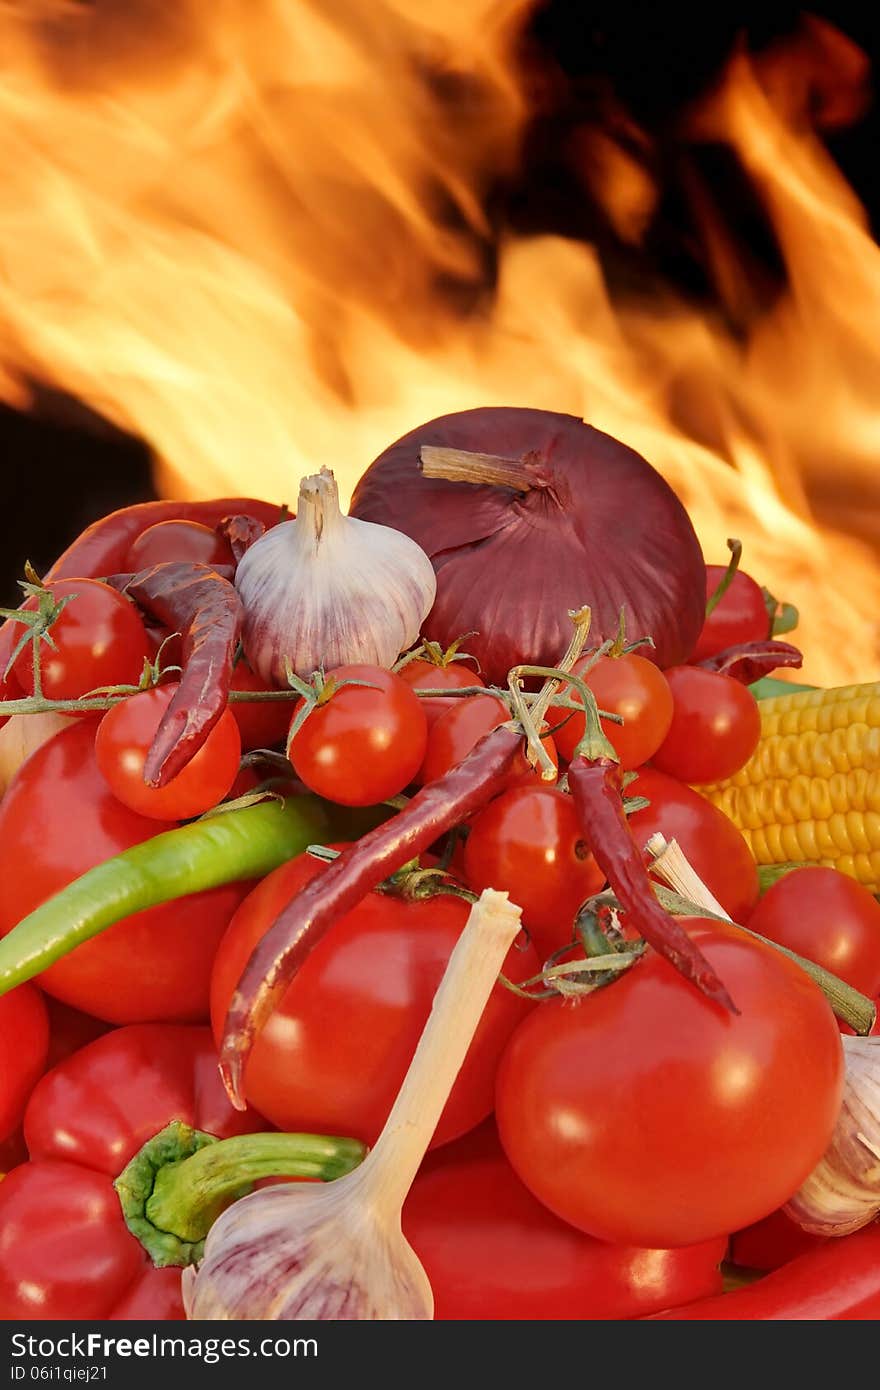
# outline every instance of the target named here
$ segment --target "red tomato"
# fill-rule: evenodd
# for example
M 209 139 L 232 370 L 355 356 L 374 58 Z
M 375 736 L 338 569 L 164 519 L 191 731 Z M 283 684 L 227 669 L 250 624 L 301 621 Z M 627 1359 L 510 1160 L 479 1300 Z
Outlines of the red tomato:
M 425 756 L 416 778 L 418 785 L 425 785 L 438 780 L 465 759 L 484 735 L 509 720 L 511 716 L 504 702 L 493 695 L 461 698 L 435 722 L 429 731 Z M 518 754 L 511 768 L 510 785 L 531 784 L 539 774 L 527 760 L 524 741 L 522 753 Z M 554 766 L 558 766 L 558 758 L 553 738 L 548 733 L 541 740 Z
M 750 576 L 738 569 L 729 587 L 705 622 L 690 661 L 700 662 L 731 646 L 767 639 L 770 629 L 770 621 L 761 588 Z M 707 566 L 706 573 L 707 600 L 714 592 L 726 572 L 726 566 Z
M 648 760 L 662 743 L 672 719 L 672 698 L 664 675 L 655 664 L 634 652 L 617 657 L 604 656 L 583 677 L 595 696 L 599 708 L 622 716 L 625 722 L 620 725 L 602 719 L 602 728 L 616 751 L 624 768 L 630 771 Z M 586 727 L 583 715 L 575 714 L 553 734 L 560 752 L 569 762 Z M 564 716 L 564 709 L 551 710 L 551 725 Z M 574 665 L 574 673 L 579 675 L 590 658 L 586 657 Z M 570 689 L 573 699 L 580 700 L 576 690 Z
M 371 893 L 338 922 L 307 958 L 252 1049 L 245 1078 L 248 1100 L 280 1128 L 287 1130 L 350 1135 L 372 1144 L 379 1134 L 408 1067 L 450 955 L 470 911 L 462 899 L 446 895 L 412 903 L 389 894 Z M 291 897 L 325 867 L 304 854 L 266 877 L 242 904 L 218 950 L 212 983 L 211 1004 L 215 1038 L 221 1035 L 229 1001 L 250 953 Z M 451 1140 L 479 1123 L 492 1109 L 496 1063 L 512 1030 L 531 1006 L 500 986 L 496 985 L 434 1136 L 435 1145 Z M 520 982 L 538 971 L 534 952 L 521 941 L 510 949 L 504 968 L 509 977 Z
M 880 904 L 862 884 L 835 869 L 817 866 L 794 870 L 777 881 L 759 901 L 747 922 L 750 929 L 817 963 L 871 998 L 880 992 Z
M 297 775 L 309 789 L 331 801 L 350 806 L 373 805 L 401 792 L 413 779 L 424 757 L 428 726 L 418 698 L 400 676 L 376 666 L 355 664 L 336 668 L 326 678 L 335 682 L 352 681 L 365 683 L 345 685 L 335 690 L 326 703 L 315 707 L 286 749 Z
M 682 666 L 668 669 L 665 674 L 672 694 L 674 709 L 668 733 L 651 760 L 661 770 L 689 783 L 712 783 L 733 775 L 748 762 L 760 739 L 761 723 L 758 703 L 748 687 L 729 676 L 692 666 Z
M 435 1320 L 613 1320 L 637 1317 L 722 1291 L 719 1266 L 727 1246 L 724 1238 L 677 1250 L 648 1250 L 599 1242 L 558 1219 L 528 1192 L 505 1159 L 492 1121 L 426 1158 L 402 1210 L 402 1230 L 425 1268 L 435 1297 Z
M 398 673 L 403 680 L 414 689 L 458 689 L 475 686 L 483 686 L 484 682 L 476 670 L 460 661 L 451 661 L 444 665 L 439 665 L 429 660 L 418 659 L 408 663 Z M 440 717 L 459 702 L 454 698 L 419 699 L 425 715 L 429 731 Z
M 128 566 L 132 572 L 138 572 L 160 563 L 173 562 L 189 562 L 210 565 L 234 565 L 234 558 L 228 542 L 213 529 L 198 522 L 172 519 L 151 525 L 139 535 L 132 544 L 128 556 Z
M 57 1320 L 183 1318 L 179 1270 L 157 1270 L 125 1225 L 112 1181 L 145 1141 L 175 1118 L 221 1138 L 265 1127 L 256 1114 L 235 1112 L 225 1097 L 218 1075 L 214 1048 L 207 1028 L 140 1026 L 117 1029 L 77 1052 L 46 1075 L 35 1089 L 26 1112 L 25 1130 L 32 1161 L 17 1168 L 0 1186 L 0 1319 Z
M 464 849 L 465 880 L 478 892 L 490 887 L 508 891 L 511 899 L 522 908 L 522 919 L 532 938 L 541 961 L 572 941 L 574 917 L 583 902 L 602 888 L 605 880 L 586 843 L 570 797 L 555 788 L 536 786 L 514 788 L 499 796 L 474 818 Z
M 823 1155 L 835 1126 L 842 1094 L 844 1057 L 834 1017 L 819 988 L 788 958 L 722 924 L 693 921 L 689 931 L 731 993 L 740 1013 L 735 1017 L 707 999 L 653 951 L 615 983 L 577 1002 L 542 1003 L 516 1031 L 498 1069 L 496 1109 L 500 1135 L 511 1165 L 537 1198 L 564 1219 L 602 1240 L 651 1246 L 679 1246 L 736 1230 L 767 1215 L 791 1196 Z
M 189 819 L 210 809 L 225 797 L 236 778 L 241 755 L 241 742 L 237 723 L 227 707 L 203 745 L 187 765 L 162 788 L 154 788 L 145 783 L 143 773 L 145 760 L 159 725 L 178 689 L 175 683 L 143 691 L 113 706 L 104 716 L 98 728 L 95 743 L 97 766 L 114 796 L 127 807 L 141 815 L 165 821 Z
M 264 748 L 273 748 L 286 738 L 294 705 L 293 701 L 271 702 L 232 702 L 228 707 L 239 728 L 242 753 Z M 235 666 L 232 674 L 231 689 L 235 691 L 264 692 L 273 688 L 256 675 L 242 658 Z
M 40 650 L 43 695 L 51 699 L 76 699 L 99 687 L 128 684 L 137 685 L 146 660 L 152 656 L 152 648 L 137 609 L 129 599 L 104 584 L 92 579 L 67 579 L 53 582 L 46 586 L 55 599 L 73 595 L 49 630 L 55 649 L 42 640 Z M 27 695 L 34 694 L 32 648 L 29 642 L 15 659 L 14 673 Z M 31 597 L 22 606 L 23 610 L 36 611 L 39 603 Z
M 641 849 L 654 832 L 662 832 L 667 839 L 675 838 L 698 875 L 734 920 L 745 924 L 759 893 L 757 867 L 748 845 L 734 824 L 718 809 L 697 792 L 677 780 L 651 768 L 643 768 L 628 789 L 630 795 L 647 797 L 652 805 L 628 817 L 629 825 Z
M 45 1069 L 49 1044 L 49 1023 L 45 1004 L 39 990 L 28 984 L 23 984 L 0 998 L 0 1141 L 8 1140 L 19 1124 L 27 1101 L 33 1087 Z
M 140 817 L 113 798 L 97 768 L 94 755 L 95 719 L 75 722 L 36 751 L 17 773 L 0 807 L 0 936 L 5 934 L 33 909 L 90 868 L 174 825 Z M 114 1023 L 150 1020 L 197 1021 L 207 1016 L 209 974 L 216 945 L 248 886 L 235 883 L 134 914 L 79 947 L 44 971 L 39 981 L 47 992 L 90 1014 Z

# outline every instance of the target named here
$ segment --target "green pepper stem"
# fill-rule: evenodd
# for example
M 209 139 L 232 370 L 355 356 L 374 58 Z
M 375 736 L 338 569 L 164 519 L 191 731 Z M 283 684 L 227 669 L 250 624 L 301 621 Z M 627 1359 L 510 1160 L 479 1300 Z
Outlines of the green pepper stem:
M 708 618 L 712 613 L 728 589 L 739 567 L 742 551 L 742 544 L 740 540 L 733 538 L 729 538 L 726 542 L 731 553 L 731 557 L 724 574 L 713 592 L 708 599 L 705 608 L 705 617 Z
M 366 1147 L 357 1140 L 308 1134 L 256 1133 L 221 1140 L 174 1120 L 145 1144 L 116 1179 L 115 1185 L 126 1224 L 150 1255 L 156 1267 L 189 1265 L 201 1258 L 204 1241 L 213 1222 L 230 1203 L 251 1191 L 255 1181 L 273 1176 L 330 1181 L 353 1170 L 365 1157 Z

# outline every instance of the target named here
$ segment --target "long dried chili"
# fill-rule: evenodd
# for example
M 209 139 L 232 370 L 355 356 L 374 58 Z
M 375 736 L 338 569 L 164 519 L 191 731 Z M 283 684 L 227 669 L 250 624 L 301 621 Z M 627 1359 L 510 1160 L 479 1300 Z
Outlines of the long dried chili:
M 253 1042 L 309 952 L 335 921 L 381 882 L 482 806 L 506 785 L 510 766 L 522 743 L 522 733 L 509 723 L 488 732 L 465 759 L 442 778 L 419 791 L 400 814 L 347 847 L 322 874 L 305 885 L 281 913 L 253 951 L 232 998 L 226 1020 L 220 1056 L 221 1073 L 232 1103 L 243 1109 L 243 1072 Z
M 568 769 L 568 777 L 576 811 L 595 860 L 606 877 L 630 925 L 680 972 L 694 983 L 708 996 L 732 1012 L 738 1012 L 728 992 L 708 961 L 681 926 L 660 906 L 653 892 L 644 863 L 628 825 L 623 805 L 622 770 L 616 762 L 604 756 L 591 761 L 577 755 Z
M 86 528 L 58 558 L 44 576 L 45 581 L 69 578 L 99 578 L 129 569 L 128 556 L 132 544 L 143 531 L 157 523 L 169 520 L 188 520 L 215 528 L 225 518 L 243 514 L 268 529 L 281 519 L 281 511 L 277 504 L 246 498 L 223 498 L 201 501 L 158 501 L 141 503 L 117 510 L 101 518 Z M 3 691 L 3 676 L 21 630 L 10 620 L 0 626 L 0 696 Z M 0 727 L 6 721 L 0 714 Z
M 108 580 L 169 630 L 182 634 L 183 669 L 177 691 L 160 723 L 145 762 L 144 778 L 150 786 L 162 787 L 175 777 L 199 750 L 227 707 L 233 664 L 241 629 L 243 608 L 233 584 L 208 565 L 185 562 L 165 562 L 133 576 L 119 575 Z

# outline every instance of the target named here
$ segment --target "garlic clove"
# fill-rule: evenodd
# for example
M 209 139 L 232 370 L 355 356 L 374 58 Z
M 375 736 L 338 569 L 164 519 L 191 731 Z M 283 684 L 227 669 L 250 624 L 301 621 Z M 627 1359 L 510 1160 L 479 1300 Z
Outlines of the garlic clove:
M 842 1040 L 846 1063 L 844 1091 L 840 1114 L 830 1145 L 820 1162 L 784 1208 L 788 1216 L 806 1231 L 820 1236 L 842 1236 L 860 1229 L 880 1215 L 880 1036 L 864 1038 L 843 1035 Z
M 326 1185 L 287 1185 L 264 1189 L 239 1200 L 223 1213 L 209 1232 L 201 1265 L 184 1273 L 184 1303 L 189 1318 L 227 1320 L 425 1320 L 433 1318 L 433 1296 L 427 1276 L 401 1231 L 400 1212 L 510 947 L 520 928 L 520 909 L 503 893 L 488 889 L 479 898 L 452 953 L 411 1064 L 376 1146 L 357 1170 Z
M 306 678 L 318 669 L 362 662 L 391 668 L 401 651 L 413 644 L 434 601 L 437 582 L 432 563 L 415 541 L 392 528 L 346 516 L 340 509 L 337 485 L 330 469 L 301 480 L 296 518 L 270 529 L 243 554 L 236 571 L 235 583 L 244 608 L 242 640 L 248 662 L 266 682 L 285 688 L 289 671 Z

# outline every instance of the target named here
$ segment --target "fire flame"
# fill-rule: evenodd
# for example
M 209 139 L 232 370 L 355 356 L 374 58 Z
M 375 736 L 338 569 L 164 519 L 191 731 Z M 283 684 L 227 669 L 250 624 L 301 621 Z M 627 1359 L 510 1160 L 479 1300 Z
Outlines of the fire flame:
M 768 306 L 755 304 L 741 328 L 666 296 L 639 303 L 612 294 L 592 246 L 552 235 L 501 239 L 495 285 L 487 292 L 486 257 L 494 238 L 483 207 L 490 180 L 515 169 L 530 102 L 515 54 L 531 0 L 473 0 L 430 7 L 421 0 L 236 0 L 70 4 L 59 0 L 0 5 L 0 397 L 26 408 L 30 381 L 49 381 L 151 442 L 163 492 L 206 496 L 242 490 L 293 501 L 299 474 L 330 465 L 346 491 L 388 442 L 431 415 L 482 404 L 529 404 L 578 414 L 638 449 L 664 473 L 690 510 L 709 560 L 725 560 L 727 535 L 743 538 L 747 571 L 801 607 L 805 678 L 825 685 L 875 676 L 880 649 L 877 486 L 880 439 L 880 257 L 859 204 L 807 119 L 815 70 L 822 69 L 825 125 L 845 122 L 866 65 L 858 50 L 829 26 L 812 20 L 796 45 L 756 60 L 736 51 L 718 88 L 689 115 L 690 137 L 727 144 L 770 218 L 787 273 L 787 289 Z M 599 196 L 620 236 L 637 246 L 654 216 L 658 187 L 614 128 L 586 131 L 578 148 L 584 182 Z M 705 187 L 693 188 L 719 295 L 730 306 L 749 304 L 748 278 Z

